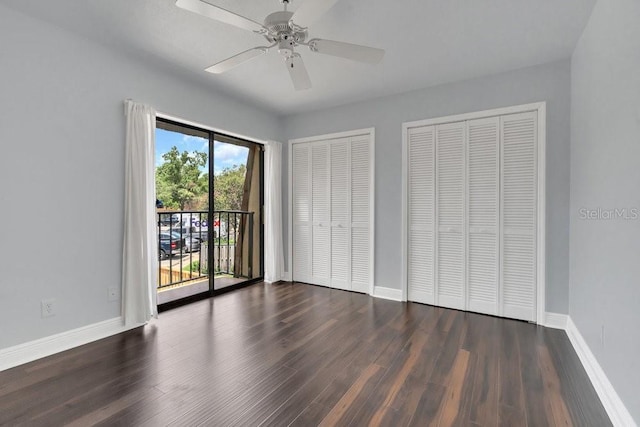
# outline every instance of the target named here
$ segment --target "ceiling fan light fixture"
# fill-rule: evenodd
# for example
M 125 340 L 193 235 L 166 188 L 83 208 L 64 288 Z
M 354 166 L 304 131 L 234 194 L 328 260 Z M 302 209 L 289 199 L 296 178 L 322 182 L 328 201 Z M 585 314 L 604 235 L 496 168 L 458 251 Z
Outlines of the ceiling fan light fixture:
M 295 45 L 293 41 L 287 40 L 283 40 L 279 42 L 278 47 L 278 52 L 283 56 L 286 58 L 291 57 L 294 53 L 294 49 Z

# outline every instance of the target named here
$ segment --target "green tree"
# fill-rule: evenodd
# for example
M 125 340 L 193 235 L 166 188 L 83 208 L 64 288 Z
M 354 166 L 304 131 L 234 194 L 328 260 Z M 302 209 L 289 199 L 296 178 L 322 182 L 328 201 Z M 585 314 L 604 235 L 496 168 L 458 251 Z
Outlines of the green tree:
M 246 170 L 246 166 L 242 164 L 225 169 L 214 177 L 214 210 L 241 210 Z
M 202 195 L 206 195 L 208 186 L 208 178 L 207 174 L 202 172 L 201 168 L 207 164 L 207 154 L 205 153 L 196 151 L 190 152 L 185 151 L 180 153 L 175 145 L 171 150 L 163 155 L 164 163 L 156 168 L 156 185 L 157 197 L 161 200 L 167 208 L 184 210 L 187 206 L 195 201 L 202 199 Z

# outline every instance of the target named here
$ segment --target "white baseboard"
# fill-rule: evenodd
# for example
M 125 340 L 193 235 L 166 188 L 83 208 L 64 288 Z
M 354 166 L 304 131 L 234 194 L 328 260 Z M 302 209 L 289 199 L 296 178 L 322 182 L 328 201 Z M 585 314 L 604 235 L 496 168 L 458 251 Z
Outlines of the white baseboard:
M 546 312 L 544 321 L 543 325 L 550 328 L 566 330 L 568 319 L 569 316 L 565 314 Z
M 398 289 L 376 286 L 374 288 L 373 296 L 379 298 L 391 300 L 396 301 L 402 301 L 402 289 Z
M 570 317 L 567 318 L 566 332 L 600 399 L 613 425 L 617 427 L 637 427 L 637 425 L 613 387 L 584 339 Z
M 14 367 L 82 345 L 141 326 L 139 325 L 125 327 L 121 317 L 118 317 L 82 327 L 0 350 L 0 371 Z

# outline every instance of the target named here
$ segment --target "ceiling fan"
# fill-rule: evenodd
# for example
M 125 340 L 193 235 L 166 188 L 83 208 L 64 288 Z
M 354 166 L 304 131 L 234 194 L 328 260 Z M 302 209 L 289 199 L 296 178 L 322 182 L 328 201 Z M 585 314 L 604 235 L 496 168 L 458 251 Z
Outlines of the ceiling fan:
M 307 41 L 309 25 L 321 16 L 335 4 L 338 0 L 306 0 L 294 13 L 286 9 L 291 0 L 279 0 L 284 6 L 284 10 L 271 13 L 265 19 L 263 25 L 257 22 L 201 0 L 177 0 L 175 5 L 181 8 L 261 35 L 271 44 L 267 46 L 260 46 L 247 50 L 215 64 L 205 70 L 217 74 L 222 73 L 263 54 L 276 47 L 285 60 L 285 63 L 296 90 L 303 90 L 311 88 L 311 82 L 301 56 L 294 49 L 299 46 L 306 46 L 313 52 L 331 55 L 365 63 L 375 64 L 381 61 L 385 52 L 381 49 L 336 41 L 315 38 Z

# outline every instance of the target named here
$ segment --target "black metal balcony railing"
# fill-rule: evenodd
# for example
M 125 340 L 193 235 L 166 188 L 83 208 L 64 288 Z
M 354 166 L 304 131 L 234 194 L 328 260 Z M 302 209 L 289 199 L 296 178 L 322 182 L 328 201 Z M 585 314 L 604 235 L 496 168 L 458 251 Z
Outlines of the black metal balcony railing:
M 158 267 L 158 288 L 166 288 L 208 278 L 211 272 L 214 276 L 227 275 L 235 277 L 251 278 L 253 274 L 253 235 L 254 213 L 242 211 L 212 211 L 213 224 L 210 228 L 208 211 L 166 211 L 158 213 L 157 239 L 159 256 Z

